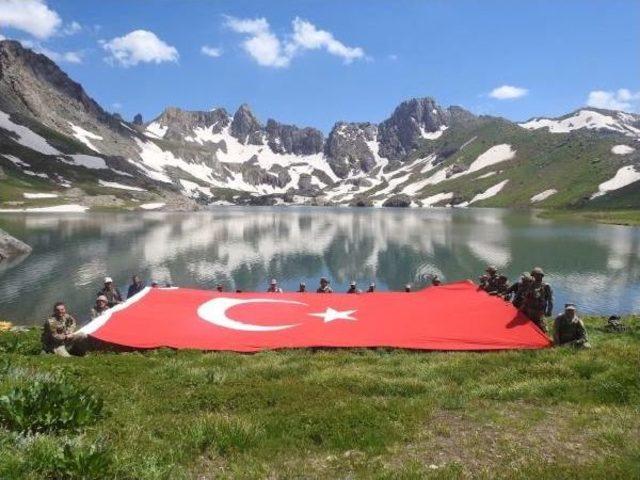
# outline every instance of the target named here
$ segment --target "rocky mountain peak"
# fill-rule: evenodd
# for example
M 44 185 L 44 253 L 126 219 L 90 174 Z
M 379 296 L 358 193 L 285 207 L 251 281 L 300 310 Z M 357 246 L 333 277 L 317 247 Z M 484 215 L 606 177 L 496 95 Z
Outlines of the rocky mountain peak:
M 231 125 L 231 134 L 244 144 L 263 145 L 263 135 L 262 126 L 257 119 L 247 104 L 242 104 L 235 113 Z
M 378 134 L 378 129 L 376 125 L 371 123 L 355 123 L 337 122 L 329 134 L 325 147 L 325 153 L 332 168 L 337 176 L 344 178 L 351 173 L 368 172 L 376 166 L 376 158 L 371 146 L 371 142 L 375 142 Z
M 267 142 L 271 150 L 276 153 L 283 153 L 301 155 L 312 155 L 322 152 L 324 144 L 324 136 L 319 130 L 312 128 L 300 128 L 294 125 L 290 125 L 282 124 L 272 119 L 268 119 L 266 127 Z
M 36 53 L 22 46 L 19 42 L 11 40 L 0 41 L 0 107 L 5 111 L 34 115 L 50 127 L 62 127 L 66 122 L 61 114 L 74 109 L 80 109 L 86 114 L 105 123 L 119 123 L 105 111 L 91 98 L 87 95 L 82 86 L 69 78 L 54 62 L 44 55 Z
M 379 139 L 381 144 L 380 153 L 391 160 L 400 160 L 412 150 L 419 146 L 419 140 L 432 136 L 437 138 L 438 133 L 448 127 L 450 120 L 450 113 L 439 106 L 432 97 L 416 98 L 402 102 L 394 111 L 390 118 L 379 124 Z
M 189 111 L 174 107 L 167 107 L 161 114 L 148 125 L 153 129 L 158 127 L 166 131 L 162 137 L 168 140 L 182 141 L 187 137 L 193 137 L 195 129 L 209 129 L 214 133 L 220 133 L 230 122 L 229 116 L 225 109 L 221 108 L 208 111 Z

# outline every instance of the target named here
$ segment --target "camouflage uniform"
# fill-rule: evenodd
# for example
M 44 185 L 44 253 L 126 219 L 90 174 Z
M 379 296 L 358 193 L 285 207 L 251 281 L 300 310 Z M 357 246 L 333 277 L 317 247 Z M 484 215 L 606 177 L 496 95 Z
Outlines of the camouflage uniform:
M 106 306 L 103 308 L 99 308 L 98 306 L 94 306 L 91 310 L 91 318 L 94 319 L 99 316 L 106 311 L 110 309 L 108 308 L 110 307 Z
M 97 296 L 103 295 L 107 297 L 108 305 L 111 308 L 117 304 L 122 303 L 123 299 L 121 294 L 118 288 L 114 286 L 110 288 L 105 287 L 98 292 Z
M 555 345 L 572 345 L 581 348 L 590 348 L 586 331 L 583 321 L 576 315 L 571 319 L 568 318 L 564 312 L 555 318 L 554 323 L 554 332 L 553 336 Z
M 533 282 L 527 290 L 524 296 L 521 308 L 521 311 L 539 327 L 542 331 L 546 332 L 547 328 L 543 316 L 551 316 L 553 308 L 553 299 L 551 287 L 547 284 L 543 282 Z
M 86 337 L 74 335 L 72 338 L 64 338 L 67 336 L 75 333 L 77 326 L 75 318 L 68 314 L 65 314 L 60 318 L 53 316 L 46 320 L 43 328 L 42 341 L 44 351 L 48 353 L 55 353 L 62 356 L 68 356 L 72 353 L 77 354 L 81 354 L 82 347 L 81 342 Z
M 518 282 L 515 283 L 508 288 L 505 295 L 505 299 L 510 300 L 514 306 L 514 307 L 519 308 L 521 307 L 524 301 L 525 296 L 530 285 L 532 284 L 533 280 L 529 273 L 525 273 Z

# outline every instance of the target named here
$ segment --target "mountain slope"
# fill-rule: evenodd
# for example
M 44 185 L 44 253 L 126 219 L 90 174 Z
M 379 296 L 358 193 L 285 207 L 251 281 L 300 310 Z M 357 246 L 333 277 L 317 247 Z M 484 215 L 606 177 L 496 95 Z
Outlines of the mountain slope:
M 381 124 L 337 122 L 326 138 L 318 129 L 282 124 L 271 118 L 263 125 L 245 104 L 232 115 L 221 107 L 208 111 L 187 111 L 171 106 L 147 124 L 138 117 L 132 124 L 106 111 L 47 57 L 33 52 L 12 41 L 0 41 L 0 209 L 16 209 L 65 204 L 105 208 L 194 208 L 198 204 L 321 204 L 393 206 L 547 206 L 640 207 L 640 117 L 627 113 L 585 108 L 557 119 L 539 118 L 518 124 L 497 117 L 477 116 L 459 107 L 441 108 L 433 98 L 410 99 L 402 103 Z

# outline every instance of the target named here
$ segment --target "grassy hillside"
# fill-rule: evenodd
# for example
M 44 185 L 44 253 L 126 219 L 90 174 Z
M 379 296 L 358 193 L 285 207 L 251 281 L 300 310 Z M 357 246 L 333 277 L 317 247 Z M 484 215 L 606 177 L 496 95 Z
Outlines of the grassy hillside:
M 473 206 L 502 207 L 531 207 L 531 196 L 553 188 L 559 192 L 534 206 L 548 208 L 589 208 L 596 209 L 640 207 L 640 187 L 632 185 L 592 201 L 588 198 L 598 190 L 598 185 L 614 176 L 618 169 L 624 166 L 639 163 L 640 155 L 637 151 L 629 155 L 616 155 L 611 152 L 612 146 L 620 144 L 634 144 L 633 139 L 617 133 L 580 130 L 562 134 L 550 133 L 545 129 L 531 131 L 498 119 L 487 117 L 469 124 L 457 126 L 448 130 L 437 140 L 425 140 L 423 146 L 411 156 L 409 160 L 423 158 L 434 153 L 446 158 L 439 168 L 455 165 L 468 166 L 480 155 L 495 145 L 508 144 L 517 152 L 515 158 L 457 178 L 449 179 L 435 185 L 426 186 L 416 194 L 416 198 L 425 198 L 441 192 L 454 192 L 459 199 L 468 201 L 477 194 L 508 178 L 508 183 L 498 195 L 475 204 Z M 409 184 L 433 175 L 437 169 L 422 174 L 420 164 L 412 176 L 398 190 Z M 492 177 L 478 178 L 489 172 L 497 172 Z
M 70 359 L 38 355 L 37 332 L 0 335 L 0 397 L 16 387 L 51 382 L 63 374 L 68 391 L 86 386 L 105 404 L 102 413 L 86 392 L 76 408 L 88 413 L 76 429 L 58 428 L 34 435 L 18 434 L 15 427 L 0 427 L 0 478 L 120 478 L 124 479 L 239 478 L 369 478 L 392 479 L 431 478 L 638 478 L 640 474 L 640 376 L 640 323 L 637 318 L 625 319 L 634 328 L 626 333 L 606 333 L 599 328 L 605 320 L 593 317 L 586 320 L 594 348 L 587 351 L 560 349 L 483 353 L 414 352 L 391 350 L 312 350 L 269 352 L 252 355 L 165 350 L 123 354 L 105 353 Z M 66 406 L 53 416 L 66 414 Z

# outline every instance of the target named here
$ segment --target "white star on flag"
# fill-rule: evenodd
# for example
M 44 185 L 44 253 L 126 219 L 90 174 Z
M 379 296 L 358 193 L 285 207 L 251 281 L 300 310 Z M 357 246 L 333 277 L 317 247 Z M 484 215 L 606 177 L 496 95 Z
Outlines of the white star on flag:
M 313 313 L 309 314 L 309 315 L 318 317 L 324 319 L 322 320 L 326 323 L 337 320 L 347 320 L 354 321 L 357 319 L 351 316 L 357 310 L 338 311 L 332 308 L 327 307 L 326 311 L 322 313 Z

